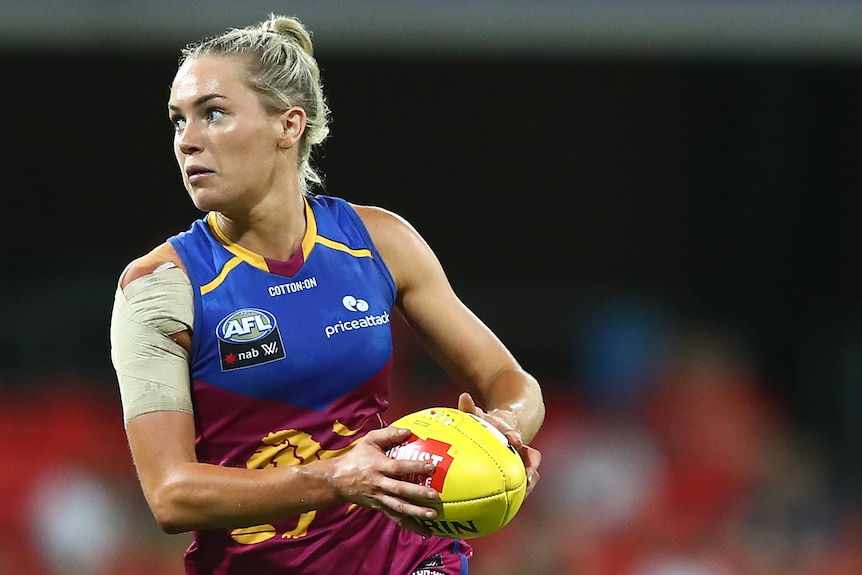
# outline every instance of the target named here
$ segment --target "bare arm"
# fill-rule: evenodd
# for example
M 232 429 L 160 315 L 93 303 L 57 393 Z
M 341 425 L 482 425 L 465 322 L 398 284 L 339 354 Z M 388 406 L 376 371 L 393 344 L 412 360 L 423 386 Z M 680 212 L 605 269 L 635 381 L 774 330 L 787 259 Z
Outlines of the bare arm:
M 192 415 L 174 411 L 160 411 L 141 415 L 131 420 L 127 427 L 127 435 L 144 494 L 159 524 L 166 532 L 177 533 L 194 529 L 243 527 L 272 522 L 308 511 L 350 501 L 380 510 L 407 528 L 417 530 L 418 522 L 405 520 L 406 516 L 427 517 L 429 509 L 408 503 L 407 498 L 427 498 L 436 496 L 433 490 L 394 479 L 399 474 L 410 473 L 431 474 L 433 464 L 415 462 L 410 468 L 388 458 L 383 451 L 409 438 L 409 431 L 397 427 L 372 431 L 345 456 L 300 465 L 266 469 L 229 468 L 197 462 L 194 451 L 194 424 Z
M 451 376 L 469 394 L 459 398 L 459 408 L 484 417 L 500 428 L 520 451 L 528 466 L 528 475 L 534 475 L 541 458 L 537 451 L 526 448 L 543 424 L 545 410 L 541 389 L 535 378 L 524 370 L 500 340 L 455 294 L 435 254 L 414 228 L 398 216 L 379 208 L 356 207 L 394 278 L 399 292 L 397 304 L 399 310 L 422 343 Z M 473 400 L 474 394 L 481 409 Z
M 372 431 L 343 456 L 302 465 L 265 469 L 229 468 L 197 462 L 195 450 L 194 415 L 176 410 L 157 410 L 131 417 L 126 427 L 128 441 L 144 494 L 159 524 L 166 532 L 173 533 L 196 529 L 245 527 L 274 521 L 324 507 L 349 502 L 379 510 L 404 527 L 426 535 L 427 530 L 412 517 L 432 518 L 436 515 L 432 509 L 409 503 L 411 499 L 436 497 L 435 490 L 395 479 L 408 474 L 430 474 L 434 468 L 431 463 L 395 461 L 384 455 L 387 449 L 404 441 L 410 435 L 407 430 L 392 428 Z M 177 254 L 169 244 L 165 244 L 133 263 L 121 275 L 120 286 L 124 288 L 137 279 L 151 273 L 169 262 L 181 267 Z M 192 334 L 186 329 L 163 337 L 171 339 L 188 352 L 191 348 Z M 172 387 L 188 386 L 188 370 L 171 371 Z

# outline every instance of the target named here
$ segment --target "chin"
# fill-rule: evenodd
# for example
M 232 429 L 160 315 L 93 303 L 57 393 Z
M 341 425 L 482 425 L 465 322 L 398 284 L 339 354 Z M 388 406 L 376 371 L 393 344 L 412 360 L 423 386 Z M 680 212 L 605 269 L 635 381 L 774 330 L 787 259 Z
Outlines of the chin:
M 214 211 L 218 211 L 222 203 L 219 200 L 220 196 L 211 190 L 198 189 L 192 188 L 189 192 L 190 197 L 195 207 L 204 212 Z

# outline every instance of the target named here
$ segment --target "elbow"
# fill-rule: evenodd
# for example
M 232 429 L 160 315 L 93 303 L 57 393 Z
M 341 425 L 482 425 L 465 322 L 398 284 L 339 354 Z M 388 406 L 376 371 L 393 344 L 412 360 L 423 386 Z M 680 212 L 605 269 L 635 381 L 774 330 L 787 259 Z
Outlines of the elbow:
M 183 502 L 182 495 L 184 490 L 178 481 L 169 481 L 150 491 L 146 497 L 151 511 L 160 529 L 167 534 L 178 534 L 190 531 L 196 527 L 190 521 L 187 502 Z
M 191 530 L 192 528 L 181 516 L 176 507 L 164 502 L 150 504 L 151 511 L 159 527 L 164 533 L 173 535 L 183 533 Z
M 160 529 L 166 534 L 173 535 L 184 533 L 192 530 L 179 521 L 175 518 L 165 514 L 154 513 L 157 523 Z
M 158 524 L 161 530 L 166 534 L 171 535 L 175 535 L 184 533 L 190 530 L 186 529 L 176 524 L 169 522 L 165 522 L 161 520 L 157 520 Z

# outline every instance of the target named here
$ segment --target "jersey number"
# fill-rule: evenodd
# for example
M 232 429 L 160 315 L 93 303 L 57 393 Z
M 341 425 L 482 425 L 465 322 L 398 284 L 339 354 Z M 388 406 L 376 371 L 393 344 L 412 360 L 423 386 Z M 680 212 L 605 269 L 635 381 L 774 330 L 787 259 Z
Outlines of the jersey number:
M 351 449 L 358 439 L 346 447 L 336 450 L 326 450 L 306 432 L 295 430 L 284 430 L 268 434 L 262 441 L 262 444 L 246 463 L 246 467 L 251 468 L 263 469 L 305 464 L 316 460 L 324 460 L 339 456 Z M 256 526 L 234 529 L 230 534 L 237 543 L 249 545 L 269 540 L 277 535 L 275 527 L 269 523 Z M 296 527 L 282 534 L 281 538 L 300 538 L 306 536 L 309 528 L 316 515 L 316 511 L 310 511 L 301 514 L 298 518 Z M 353 431 L 337 423 L 333 430 L 341 436 L 354 435 L 358 431 Z M 347 512 L 351 511 L 356 505 L 351 505 Z

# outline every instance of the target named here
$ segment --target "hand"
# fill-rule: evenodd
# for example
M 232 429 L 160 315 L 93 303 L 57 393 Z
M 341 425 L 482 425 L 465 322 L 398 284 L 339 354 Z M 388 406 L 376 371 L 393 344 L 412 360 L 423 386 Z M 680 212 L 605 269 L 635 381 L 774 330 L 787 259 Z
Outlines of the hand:
M 542 457 L 541 452 L 523 443 L 522 434 L 515 428 L 516 420 L 514 413 L 500 410 L 492 410 L 489 414 L 477 406 L 469 393 L 463 393 L 459 396 L 458 409 L 481 418 L 501 431 L 515 450 L 520 454 L 525 466 L 527 483 L 526 492 L 528 496 L 540 479 L 538 471 Z
M 415 503 L 417 499 L 435 500 L 439 498 L 437 490 L 399 479 L 411 475 L 431 475 L 435 469 L 433 463 L 418 461 L 397 461 L 389 458 L 385 451 L 409 439 L 411 431 L 396 427 L 389 427 L 370 432 L 347 453 L 332 460 L 338 466 L 330 479 L 341 497 L 359 505 L 380 511 L 400 526 L 426 537 L 431 535 L 431 531 L 416 519 L 434 519 L 437 515 L 435 509 Z

